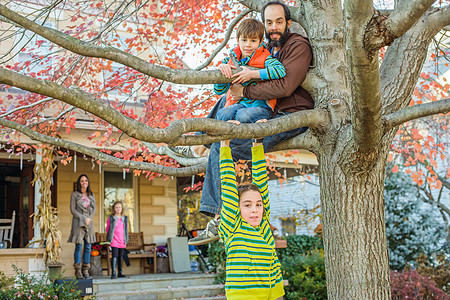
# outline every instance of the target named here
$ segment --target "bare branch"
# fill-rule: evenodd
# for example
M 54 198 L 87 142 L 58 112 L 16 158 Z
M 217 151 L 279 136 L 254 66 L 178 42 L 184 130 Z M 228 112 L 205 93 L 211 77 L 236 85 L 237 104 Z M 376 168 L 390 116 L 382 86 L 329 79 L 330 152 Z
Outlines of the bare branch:
M 142 59 L 116 48 L 109 46 L 97 46 L 78 39 L 54 29 L 39 25 L 18 14 L 2 5 L 0 5 L 0 14 L 14 22 L 17 22 L 20 26 L 32 31 L 54 43 L 66 49 L 83 56 L 102 58 L 117 62 L 134 69 L 142 73 L 155 78 L 173 83 L 182 84 L 204 84 L 227 83 L 232 82 L 234 78 L 227 78 L 218 70 L 209 70 L 203 71 L 191 70 L 173 69 L 152 64 Z M 301 86 L 310 92 L 313 88 L 323 84 L 313 70 L 308 73 L 308 75 Z M 239 70 L 232 70 L 233 74 L 239 72 Z
M 433 30 L 433 32 L 437 32 L 443 29 L 447 26 L 450 25 L 450 5 L 449 5 L 445 7 L 440 9 L 436 9 L 428 15 L 427 14 L 427 18 L 423 21 L 427 23 L 426 24 L 428 28 Z
M 410 0 L 408 1 L 400 1 L 397 6 L 392 13 L 391 13 L 386 21 L 386 28 L 393 37 L 397 38 L 401 36 L 413 26 L 431 6 L 436 0 Z
M 387 48 L 383 61 L 380 68 L 381 89 L 383 101 L 383 105 L 382 114 L 385 115 L 407 107 L 410 102 L 411 96 L 413 92 L 427 56 L 428 48 L 433 38 L 438 31 L 431 30 L 427 24 L 427 17 L 419 22 L 417 22 L 410 30 L 401 37 L 395 40 L 393 44 Z
M 364 40 L 365 28 L 370 21 L 374 11 L 371 0 L 348 0 L 344 2 L 344 17 L 346 33 L 345 35 L 349 77 L 353 101 L 351 106 L 352 112 L 353 135 L 358 146 L 361 150 L 369 151 L 376 146 L 381 136 L 381 106 L 380 85 L 377 52 L 369 52 L 365 47 Z
M 274 124 L 274 126 L 262 126 L 259 124 L 243 124 L 239 126 L 226 122 L 213 119 L 196 119 L 178 120 L 171 123 L 167 128 L 161 129 L 154 129 L 140 122 L 126 116 L 115 110 L 105 103 L 89 94 L 75 87 L 71 88 L 64 87 L 50 81 L 36 79 L 28 76 L 22 75 L 16 72 L 0 68 L 0 83 L 17 87 L 32 92 L 48 96 L 62 101 L 82 109 L 108 122 L 130 136 L 139 140 L 149 142 L 163 142 L 171 144 L 183 144 L 185 145 L 194 144 L 188 140 L 196 140 L 197 144 L 202 144 L 209 143 L 209 141 L 195 136 L 181 136 L 181 134 L 198 131 L 204 131 L 216 136 L 224 133 L 228 133 L 226 138 L 250 138 L 256 136 L 266 136 L 305 126 L 314 128 L 328 125 L 328 115 L 326 111 L 318 110 L 309 110 L 295 113 L 283 118 L 283 122 L 279 119 L 269 121 L 267 124 Z M 286 124 L 284 118 L 292 118 L 296 120 Z M 217 141 L 220 140 L 216 137 L 212 140 Z M 304 117 L 297 115 L 304 114 Z
M 423 187 L 419 186 L 419 190 L 420 190 L 426 195 L 422 199 L 426 202 L 432 205 L 435 205 L 439 207 L 441 211 L 445 212 L 449 217 L 450 215 L 450 209 L 442 203 L 440 201 L 436 201 L 430 192 L 428 191 Z M 440 192 L 441 193 L 442 191 L 442 187 Z
M 387 115 L 382 117 L 384 126 L 386 130 L 392 129 L 393 127 L 398 126 L 405 122 L 415 119 L 424 117 L 440 113 L 446 113 L 450 112 L 450 98 L 445 99 L 424 104 L 414 105 Z
M 184 168 L 173 168 L 155 164 L 136 161 L 120 159 L 89 147 L 65 140 L 44 135 L 32 130 L 25 126 L 15 122 L 0 118 L 0 125 L 14 129 L 26 135 L 32 139 L 44 143 L 46 143 L 72 150 L 88 155 L 98 160 L 103 163 L 108 163 L 117 166 L 121 168 L 143 170 L 171 176 L 189 176 L 204 172 L 206 168 L 206 163 Z
M 245 16 L 253 10 L 250 9 L 246 9 L 237 16 L 230 24 L 227 31 L 223 41 L 222 42 L 213 52 L 209 57 L 202 65 L 198 66 L 195 70 L 200 70 L 208 66 L 216 56 L 226 45 L 229 40 L 234 28 L 239 21 Z
M 14 113 L 14 112 L 25 109 L 28 109 L 40 104 L 45 103 L 53 99 L 49 98 L 46 98 L 44 99 L 43 99 L 34 103 L 28 105 L 20 106 L 8 111 L 5 113 L 0 115 L 0 118 L 3 118 Z
M 259 0 L 238 0 L 241 4 L 255 11 L 260 12 L 261 12 L 262 8 L 266 2 L 269 2 L 267 0 L 263 1 Z M 301 9 L 297 7 L 294 7 L 290 6 L 289 9 L 290 9 L 291 17 L 292 20 L 298 22 L 302 27 L 306 29 L 306 25 L 302 17 L 301 16 Z
M 326 130 L 330 123 L 328 111 L 315 108 L 314 110 L 305 110 L 297 112 L 278 118 L 272 119 L 265 123 L 242 124 L 238 125 L 231 124 L 232 126 L 228 128 L 227 134 L 211 136 L 203 135 L 184 135 L 173 142 L 173 144 L 184 145 L 189 145 L 208 144 L 232 138 L 237 138 L 241 139 L 254 137 L 257 136 L 264 137 L 278 133 L 287 131 L 302 127 L 308 127 L 313 128 L 320 132 Z M 300 148 L 310 149 L 314 143 L 312 140 L 306 141 L 296 141 L 296 143 L 292 143 L 292 147 L 296 147 L 297 142 Z
M 149 76 L 174 83 L 181 84 L 204 84 L 225 83 L 233 81 L 233 78 L 227 79 L 219 70 L 199 71 L 191 70 L 173 69 L 152 64 L 144 60 L 119 49 L 109 46 L 99 46 L 88 43 L 54 29 L 39 25 L 2 5 L 0 5 L 0 15 L 9 19 L 62 47 L 75 53 L 88 57 L 94 57 L 108 59 L 122 64 Z
M 319 145 L 319 141 L 317 139 L 313 134 L 311 130 L 308 130 L 307 132 L 285 141 L 275 146 L 271 151 L 287 150 L 294 149 L 305 149 L 310 151 L 315 152 L 315 151 Z

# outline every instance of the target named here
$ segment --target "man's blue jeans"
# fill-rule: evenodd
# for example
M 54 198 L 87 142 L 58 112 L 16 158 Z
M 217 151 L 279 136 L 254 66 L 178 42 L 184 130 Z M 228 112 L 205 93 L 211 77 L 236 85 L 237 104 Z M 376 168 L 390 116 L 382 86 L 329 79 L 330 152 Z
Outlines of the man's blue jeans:
M 209 216 L 213 216 L 216 214 L 220 214 L 221 205 L 220 190 L 220 176 L 219 169 L 220 147 L 220 142 L 212 144 L 208 160 L 203 187 L 201 198 L 201 203 L 199 211 Z M 244 160 L 251 160 L 251 150 L 252 144 L 251 139 L 235 139 L 230 141 L 230 145 L 232 152 L 233 161 Z M 263 143 L 265 152 L 269 152 L 274 146 L 282 142 L 300 134 L 306 131 L 308 127 L 302 127 L 270 136 L 264 138 Z M 279 112 L 273 117 L 276 118 L 286 115 L 285 113 Z
M 228 107 L 225 107 L 217 111 L 216 119 L 224 121 L 234 120 L 238 121 L 242 123 L 254 123 L 261 119 L 270 119 L 273 113 L 271 109 L 267 107 L 246 107 L 240 103 L 236 103 Z
M 85 238 L 83 241 L 84 242 L 83 257 L 83 263 L 88 264 L 90 263 L 91 249 L 91 245 L 89 242 L 88 244 Z M 81 263 L 81 258 L 82 244 L 75 244 L 74 259 L 74 263 Z

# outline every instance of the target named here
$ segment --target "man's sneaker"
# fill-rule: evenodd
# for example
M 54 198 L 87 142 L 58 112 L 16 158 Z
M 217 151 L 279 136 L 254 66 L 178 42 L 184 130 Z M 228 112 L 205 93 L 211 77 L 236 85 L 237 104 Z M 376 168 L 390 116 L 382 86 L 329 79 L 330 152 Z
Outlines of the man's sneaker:
M 219 221 L 215 219 L 211 219 L 208 223 L 206 229 L 200 233 L 197 237 L 193 238 L 188 241 L 188 245 L 196 246 L 199 245 L 207 244 L 213 241 L 215 241 L 219 239 L 218 232 L 218 225 Z
M 176 146 L 174 147 L 167 147 L 169 151 L 178 156 L 188 158 L 194 158 L 199 157 L 192 149 L 190 146 Z

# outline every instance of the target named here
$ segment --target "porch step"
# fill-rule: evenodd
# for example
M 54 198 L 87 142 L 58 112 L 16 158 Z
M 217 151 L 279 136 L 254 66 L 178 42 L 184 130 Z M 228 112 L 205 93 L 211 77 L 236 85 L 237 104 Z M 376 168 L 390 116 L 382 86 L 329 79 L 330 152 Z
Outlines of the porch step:
M 169 273 L 167 274 L 155 274 L 135 275 L 112 280 L 106 277 L 102 278 L 94 278 L 94 291 L 98 299 L 105 300 L 135 300 L 148 299 L 152 300 L 181 299 L 213 299 L 217 300 L 225 298 L 214 298 L 213 296 L 224 294 L 224 285 L 213 284 L 214 278 L 214 274 L 195 274 L 189 273 L 177 274 Z
M 150 289 L 142 290 L 122 291 L 110 292 L 96 293 L 97 299 L 113 299 L 117 300 L 142 299 L 153 299 L 157 300 L 182 299 L 225 299 L 227 298 L 208 297 L 220 294 L 224 292 L 224 285 L 208 285 L 204 286 L 193 286 L 187 287 L 165 288 Z

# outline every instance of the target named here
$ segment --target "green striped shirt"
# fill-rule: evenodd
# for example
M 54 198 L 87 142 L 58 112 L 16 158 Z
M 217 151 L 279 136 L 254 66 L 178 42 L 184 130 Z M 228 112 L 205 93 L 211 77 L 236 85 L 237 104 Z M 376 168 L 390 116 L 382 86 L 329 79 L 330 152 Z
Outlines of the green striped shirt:
M 252 175 L 253 183 L 258 186 L 263 200 L 264 212 L 261 224 L 256 227 L 251 226 L 241 217 L 234 164 L 232 160 L 230 147 L 221 147 L 220 152 L 220 166 L 222 207 L 219 234 L 225 245 L 227 257 L 226 270 L 226 283 L 225 287 L 227 299 L 275 299 L 284 295 L 280 263 L 277 257 L 274 239 L 270 229 L 269 219 L 270 211 L 266 165 L 263 146 L 252 147 Z

